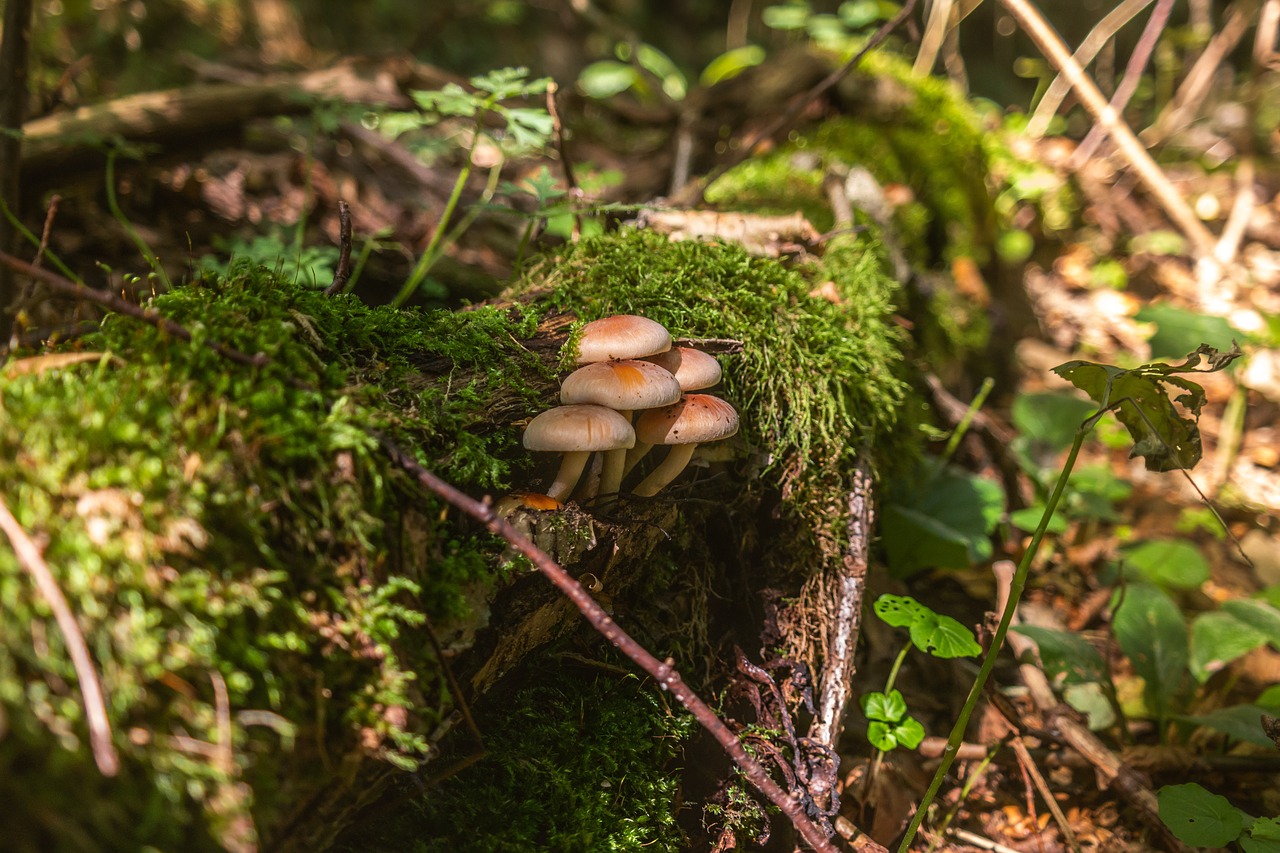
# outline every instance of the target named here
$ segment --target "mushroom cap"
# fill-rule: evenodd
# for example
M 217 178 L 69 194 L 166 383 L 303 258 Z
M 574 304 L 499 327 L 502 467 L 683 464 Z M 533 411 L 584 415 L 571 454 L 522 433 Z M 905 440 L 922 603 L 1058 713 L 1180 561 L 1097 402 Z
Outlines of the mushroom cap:
M 640 358 L 668 350 L 671 346 L 671 337 L 668 331 L 659 323 L 637 315 L 616 315 L 589 322 L 582 327 L 578 343 L 578 355 L 575 363 L 586 364 L 611 360 Z
M 635 432 L 627 419 L 612 409 L 595 405 L 568 405 L 544 411 L 531 420 L 524 432 L 523 445 L 527 450 L 568 452 L 601 451 L 632 448 L 635 442 Z
M 720 381 L 722 373 L 721 366 L 715 357 L 694 348 L 680 346 L 648 357 L 645 360 L 659 365 L 674 375 L 683 391 L 693 391 L 713 386 Z
M 737 412 L 730 404 L 716 397 L 705 394 L 688 394 L 676 404 L 643 413 L 637 420 L 635 428 L 638 439 L 648 444 L 659 445 L 695 444 L 722 439 L 736 434 L 739 421 Z
M 594 404 L 624 411 L 650 409 L 675 403 L 680 397 L 681 391 L 678 380 L 664 368 L 647 361 L 626 360 L 599 362 L 583 366 L 564 379 L 561 390 L 562 404 Z

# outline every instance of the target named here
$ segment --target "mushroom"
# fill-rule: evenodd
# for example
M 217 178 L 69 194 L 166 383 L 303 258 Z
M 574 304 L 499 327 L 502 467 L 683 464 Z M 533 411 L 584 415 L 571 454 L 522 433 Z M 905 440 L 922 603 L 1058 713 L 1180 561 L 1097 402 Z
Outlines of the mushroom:
M 680 399 L 681 390 L 675 377 L 661 366 L 645 361 L 625 360 L 592 363 L 578 369 L 563 381 L 561 392 L 561 402 L 567 405 L 578 404 L 591 404 L 608 407 L 617 411 L 629 422 L 630 414 L 635 409 L 650 409 L 671 404 Z M 598 494 L 610 495 L 619 491 L 626 455 L 625 450 L 621 449 L 605 453 Z
M 643 359 L 661 366 L 673 375 L 684 392 L 695 391 L 711 387 L 718 383 L 722 375 L 721 366 L 716 358 L 697 349 L 681 346 Z M 622 476 L 626 477 L 650 450 L 653 446 L 638 439 L 635 447 L 626 453 Z
M 729 437 L 738 431 L 738 414 L 730 404 L 713 396 L 704 394 L 688 394 L 679 403 L 659 409 L 647 411 L 638 418 L 635 429 L 638 440 L 653 445 L 672 445 L 667 457 L 632 491 L 643 498 L 653 496 L 678 476 L 688 463 L 697 444 Z
M 567 405 L 544 411 L 531 420 L 524 433 L 523 444 L 526 449 L 536 451 L 557 451 L 565 453 L 561 465 L 553 483 L 545 493 L 554 500 L 564 501 L 572 491 L 591 452 L 600 451 L 624 450 L 634 445 L 635 433 L 627 419 L 614 410 L 598 405 Z
M 587 364 L 606 361 L 641 358 L 669 350 L 671 346 L 671 337 L 668 331 L 659 323 L 637 315 L 616 315 L 589 322 L 582 327 L 578 339 L 577 364 Z

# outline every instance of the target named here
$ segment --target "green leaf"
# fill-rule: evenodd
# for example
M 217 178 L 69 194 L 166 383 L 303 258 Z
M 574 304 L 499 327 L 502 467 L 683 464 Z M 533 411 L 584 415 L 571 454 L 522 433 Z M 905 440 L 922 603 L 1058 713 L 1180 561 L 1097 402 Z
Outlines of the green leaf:
M 983 652 L 976 640 L 972 631 L 953 618 L 928 611 L 925 617 L 910 627 L 911 640 L 918 649 L 938 658 L 950 658 L 976 656 Z
M 1210 578 L 1210 565 L 1194 545 L 1184 540 L 1174 539 L 1155 539 L 1136 543 L 1123 549 L 1124 566 L 1137 570 L 1147 580 L 1158 585 L 1182 589 L 1197 589 Z
M 873 603 L 873 610 L 884 622 L 894 627 L 911 627 L 923 618 L 925 614 L 932 612 L 925 605 L 921 604 L 911 597 L 888 594 L 883 594 Z
M 643 68 L 658 78 L 665 94 L 673 100 L 682 100 L 687 92 L 687 79 L 667 54 L 650 44 L 642 43 L 636 47 L 635 56 L 636 62 Z
M 1236 618 L 1233 614 L 1224 611 L 1199 614 L 1192 622 L 1190 669 L 1198 682 L 1204 683 L 1214 674 L 1238 658 L 1266 644 L 1268 639 L 1265 633 Z
M 837 14 L 844 26 L 850 30 L 859 30 L 877 21 L 891 16 L 892 12 L 886 12 L 884 5 L 876 0 L 847 0 L 838 7 Z
M 1237 839 L 1245 825 L 1245 815 L 1225 798 L 1211 793 L 1194 782 L 1180 785 L 1164 786 L 1158 791 L 1159 815 L 1162 821 L 1182 842 L 1195 847 L 1222 847 Z
M 1095 410 L 1094 406 L 1070 394 L 1045 392 L 1020 394 L 1014 399 L 1011 410 L 1012 423 L 1018 432 L 1038 444 L 1053 450 L 1061 450 L 1069 446 L 1084 422 Z
M 762 14 L 762 20 L 765 25 L 773 29 L 788 30 L 804 29 L 810 10 L 808 3 L 800 3 L 764 7 Z
M 1014 511 L 1009 514 L 1009 522 L 1019 530 L 1030 533 L 1035 531 L 1043 517 L 1046 506 L 1039 504 Z M 1046 528 L 1048 533 L 1061 534 L 1066 532 L 1068 525 L 1066 518 L 1060 513 L 1056 512 L 1051 518 Z
M 1280 841 L 1280 818 L 1259 818 L 1254 821 L 1249 830 L 1250 834 L 1255 840 Z
M 1180 610 L 1170 597 L 1157 587 L 1145 584 L 1131 584 L 1122 591 L 1123 598 L 1113 616 L 1112 629 L 1119 647 L 1129 658 L 1136 673 L 1145 680 L 1147 703 L 1160 720 L 1168 716 L 1181 691 L 1187 671 L 1189 653 L 1187 628 Z
M 415 91 L 411 93 L 414 100 L 423 110 L 440 114 L 467 117 L 475 115 L 483 101 L 453 82 L 436 91 Z
M 1253 599 L 1235 599 L 1223 603 L 1221 610 L 1230 614 L 1239 621 L 1262 633 L 1266 637 L 1266 641 L 1276 648 L 1280 648 L 1280 610 L 1265 601 Z
M 1103 681 L 1107 676 L 1105 662 L 1097 649 L 1079 634 L 1036 626 L 1016 626 L 1012 629 L 1036 642 L 1043 668 L 1051 679 L 1062 677 L 1064 685 Z
M 993 554 L 990 536 L 1004 511 L 1004 496 L 999 484 L 952 469 L 945 469 L 930 479 L 923 471 L 914 491 L 900 496 L 884 509 L 881 531 L 889 565 L 894 576 L 904 577 L 924 568 L 965 568 L 989 559 Z
M 1263 730 L 1260 721 L 1263 714 L 1274 712 L 1274 708 L 1269 709 L 1256 704 L 1246 704 L 1221 708 L 1202 715 L 1176 715 L 1174 719 L 1210 729 L 1227 735 L 1234 740 L 1274 749 L 1275 745 L 1267 736 Z
M 537 108 L 503 108 L 498 111 L 507 119 L 509 133 L 518 146 L 527 149 L 536 149 L 542 147 L 549 139 L 553 129 L 553 119 L 545 109 Z
M 1226 349 L 1239 334 L 1223 316 L 1190 311 L 1167 303 L 1160 303 L 1142 307 L 1135 316 L 1137 321 L 1155 324 L 1156 330 L 1150 340 L 1151 352 L 1154 357 L 1173 357 L 1191 350 L 1203 342 L 1221 349 Z
M 637 71 L 631 64 L 609 60 L 592 63 L 582 70 L 577 81 L 580 89 L 589 97 L 600 99 L 612 97 L 634 86 L 637 80 Z
M 876 748 L 882 751 L 888 752 L 900 746 L 913 750 L 923 739 L 925 734 L 922 725 L 912 717 L 908 717 L 900 722 L 891 724 L 880 721 L 871 721 L 868 726 L 868 740 Z
M 869 720 L 887 723 L 896 723 L 907 715 L 907 704 L 900 691 L 893 689 L 887 694 L 880 692 L 873 692 L 865 694 L 861 699 L 861 703 L 864 714 Z
M 1130 370 L 1083 361 L 1072 361 L 1053 368 L 1054 372 L 1088 394 L 1102 410 L 1114 409 L 1116 416 L 1129 432 L 1135 444 L 1131 456 L 1143 456 L 1148 470 L 1161 471 L 1193 468 L 1201 456 L 1201 440 L 1196 422 L 1205 400 L 1204 390 L 1197 384 L 1174 375 L 1189 372 L 1211 372 L 1223 369 L 1243 354 L 1235 344 L 1225 353 L 1203 344 L 1178 365 L 1151 363 Z M 1184 418 L 1175 406 L 1175 401 L 1192 416 Z M 1170 400 L 1170 390 L 1184 392 L 1175 400 Z M 1205 370 L 1195 370 L 1202 362 L 1206 364 Z
M 766 53 L 763 47 L 756 45 L 744 45 L 721 54 L 712 60 L 703 70 L 699 79 L 701 85 L 710 86 L 733 77 L 750 67 L 758 65 L 764 60 Z
M 1085 715 L 1089 729 L 1096 732 L 1106 729 L 1115 724 L 1116 718 L 1115 709 L 1100 684 L 1096 683 L 1067 684 L 1062 691 L 1064 701 L 1077 711 Z

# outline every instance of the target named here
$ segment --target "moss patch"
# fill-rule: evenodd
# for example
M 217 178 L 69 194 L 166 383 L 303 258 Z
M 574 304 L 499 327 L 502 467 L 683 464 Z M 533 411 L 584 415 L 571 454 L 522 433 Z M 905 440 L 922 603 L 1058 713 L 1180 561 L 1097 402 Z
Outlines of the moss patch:
M 475 711 L 488 748 L 483 758 L 427 790 L 419 801 L 421 812 L 393 820 L 377 832 L 377 821 L 340 843 L 337 849 L 355 853 L 375 850 L 420 853 L 508 850 L 582 851 L 677 850 L 686 849 L 674 816 L 679 805 L 679 769 L 682 747 L 696 723 L 680 709 L 673 713 L 650 683 L 604 666 L 597 669 L 545 654 L 525 669 L 519 681 L 494 690 Z M 460 734 L 457 749 L 439 763 L 440 767 L 465 758 L 471 738 Z
M 428 615 L 445 616 L 462 609 L 461 583 L 493 573 L 490 542 L 468 525 L 435 523 L 427 559 L 393 559 L 403 481 L 388 466 L 369 433 L 372 427 L 395 433 L 452 481 L 477 491 L 500 487 L 509 475 L 514 435 L 487 422 L 494 397 L 533 398 L 543 366 L 515 342 L 532 334 L 536 317 L 523 309 L 427 315 L 368 308 L 350 297 L 328 298 L 243 266 L 226 279 L 209 278 L 154 299 L 152 307 L 194 330 L 196 344 L 173 340 L 128 318 L 111 316 L 81 347 L 112 354 L 98 362 L 0 380 L 0 493 L 28 532 L 49 542 L 44 556 L 77 615 L 105 684 L 116 741 L 125 753 L 124 779 L 101 787 L 110 799 L 81 808 L 98 776 L 88 762 L 76 678 L 49 610 L 7 546 L 0 549 L 0 692 L 10 732 L 0 743 L 1 788 L 31 822 L 16 833 L 38 850 L 72 846 L 79 832 L 171 848 L 192 844 L 254 804 L 261 825 L 271 825 L 271 805 L 284 767 L 301 774 L 358 749 L 410 764 L 423 754 L 442 708 L 438 669 L 426 643 L 403 641 Z M 229 696 L 236 769 L 228 776 L 199 745 L 218 742 L 213 678 L 225 680 Z M 271 355 L 271 364 L 252 370 L 231 365 L 201 343 L 210 336 L 246 352 Z M 412 359 L 439 361 L 455 381 L 423 383 Z M 39 821 L 50 809 L 80 820 Z M 436 516 L 440 509 L 417 497 L 424 514 Z M 51 737 L 69 751 L 47 755 Z M 240 778 L 253 782 L 252 796 L 235 785 Z

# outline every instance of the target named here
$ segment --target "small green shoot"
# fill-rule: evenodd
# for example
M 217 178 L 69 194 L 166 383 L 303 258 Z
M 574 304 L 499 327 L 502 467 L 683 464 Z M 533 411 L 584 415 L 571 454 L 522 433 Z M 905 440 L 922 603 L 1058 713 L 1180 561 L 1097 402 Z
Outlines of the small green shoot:
M 466 144 L 467 159 L 458 176 L 428 245 L 411 274 L 390 305 L 400 307 L 416 292 L 433 266 L 474 220 L 474 212 L 454 226 L 453 218 L 463 191 L 476 165 L 475 155 L 480 139 L 484 138 L 506 153 L 540 149 L 548 143 L 553 129 L 552 117 L 545 109 L 508 106 L 505 101 L 546 93 L 550 78 L 527 80 L 528 69 L 522 68 L 504 68 L 470 79 L 471 91 L 451 82 L 438 91 L 421 91 L 412 93 L 420 111 L 390 114 L 382 119 L 383 132 L 399 133 L 435 124 L 445 117 L 469 118 L 472 135 Z M 483 200 L 488 201 L 496 189 L 503 163 L 501 158 L 491 169 Z M 492 115 L 501 121 L 495 129 L 488 120 Z

